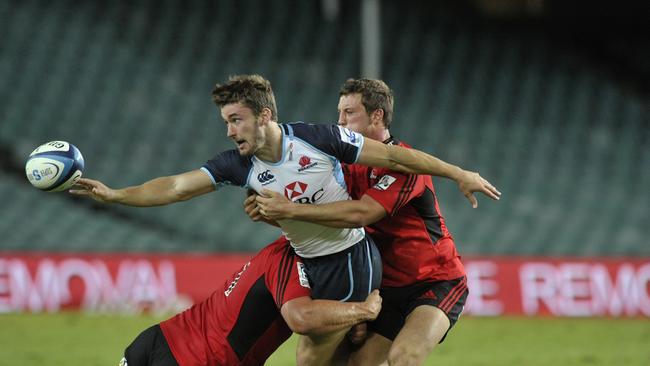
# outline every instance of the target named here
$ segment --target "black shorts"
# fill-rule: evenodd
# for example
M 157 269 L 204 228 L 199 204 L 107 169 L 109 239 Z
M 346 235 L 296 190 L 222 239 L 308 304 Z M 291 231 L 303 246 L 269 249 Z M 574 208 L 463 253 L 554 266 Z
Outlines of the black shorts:
M 306 274 L 311 288 L 312 298 L 345 301 L 351 302 L 364 301 L 372 290 L 378 288 L 381 282 L 382 270 L 381 258 L 378 250 L 371 238 L 367 237 L 351 247 L 340 252 L 324 256 L 312 258 L 303 258 Z
M 125 349 L 124 358 L 119 366 L 179 366 L 172 353 L 159 325 L 157 324 L 140 333 L 130 345 Z
M 450 323 L 450 330 L 457 321 L 463 311 L 468 293 L 466 276 L 452 280 L 420 283 L 408 286 L 395 288 L 387 287 L 380 290 L 383 299 L 382 308 L 377 319 L 368 325 L 368 330 L 383 336 L 390 340 L 394 340 L 404 325 L 407 317 L 415 308 L 421 305 L 430 305 L 440 309 L 448 316 Z M 446 335 L 439 341 L 441 342 L 445 339 Z

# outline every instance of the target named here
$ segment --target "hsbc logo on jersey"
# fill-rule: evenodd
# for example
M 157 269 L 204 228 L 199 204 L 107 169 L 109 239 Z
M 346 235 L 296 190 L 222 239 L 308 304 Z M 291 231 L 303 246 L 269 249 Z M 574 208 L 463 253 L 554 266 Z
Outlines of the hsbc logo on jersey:
M 375 188 L 383 191 L 388 189 L 396 180 L 396 178 L 392 176 L 388 175 L 384 175 L 374 187 Z
M 300 196 L 306 192 L 308 185 L 305 183 L 297 181 L 295 181 L 285 186 L 285 195 L 288 199 L 292 200 L 295 198 Z
M 286 186 L 284 192 L 286 197 L 292 201 L 298 203 L 307 204 L 311 204 L 315 203 L 323 197 L 324 193 L 324 188 L 321 188 L 315 192 L 310 196 L 300 197 L 306 193 L 308 185 L 302 182 L 297 181 L 291 183 Z
M 310 168 L 318 164 L 316 163 L 318 162 L 311 162 L 311 159 L 307 156 L 304 155 L 300 157 L 299 162 L 300 168 L 298 168 L 298 171 L 301 172 Z

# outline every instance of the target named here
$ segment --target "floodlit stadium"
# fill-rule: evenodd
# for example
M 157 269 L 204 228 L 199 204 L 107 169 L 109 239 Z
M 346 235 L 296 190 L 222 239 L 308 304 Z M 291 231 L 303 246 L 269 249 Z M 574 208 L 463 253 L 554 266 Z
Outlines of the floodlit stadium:
M 260 74 L 272 83 L 280 123 L 301 121 L 321 125 L 338 124 L 339 89 L 348 78 L 382 79 L 394 94 L 394 114 L 389 133 L 409 145 L 467 170 L 478 172 L 503 194 L 497 202 L 477 193 L 478 207 L 474 210 L 452 180 L 433 176 L 436 201 L 462 260 L 469 290 L 460 320 L 427 357 L 424 365 L 649 365 L 650 361 L 650 67 L 649 9 L 630 1 L 596 1 L 587 6 L 556 0 L 479 0 L 445 1 L 338 0 L 90 1 L 3 0 L 0 6 L 0 193 L 3 198 L 0 225 L 0 328 L 0 353 L 0 365 L 118 364 L 126 348 L 142 331 L 205 299 L 225 284 L 235 287 L 250 258 L 283 234 L 279 228 L 251 220 L 243 209 L 246 190 L 213 181 L 219 191 L 170 205 L 142 208 L 102 203 L 65 192 L 43 192 L 74 178 L 75 170 L 117 189 L 201 168 L 219 152 L 236 148 L 210 91 L 233 75 Z M 297 334 L 272 353 L 265 365 L 296 365 Z M 294 182 L 283 195 L 300 203 L 319 204 L 320 194 L 299 198 L 308 188 Z M 260 184 L 272 183 L 280 175 L 266 171 L 255 175 Z M 315 167 L 316 160 L 295 154 L 302 170 Z M 40 178 L 48 171 L 69 175 L 45 184 Z M 393 181 L 384 181 L 377 186 L 385 190 Z

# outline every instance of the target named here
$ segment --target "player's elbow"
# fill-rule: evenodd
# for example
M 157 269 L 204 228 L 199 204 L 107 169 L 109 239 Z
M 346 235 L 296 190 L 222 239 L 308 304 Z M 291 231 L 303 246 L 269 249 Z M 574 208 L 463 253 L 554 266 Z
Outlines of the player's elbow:
M 354 209 L 349 211 L 347 216 L 347 220 L 353 227 L 363 227 L 371 225 L 378 221 L 385 216 L 386 213 L 383 207 L 377 203 L 371 198 L 364 196 L 361 200 L 356 202 Z
M 373 224 L 374 222 L 369 212 L 360 211 L 352 213 L 348 216 L 347 221 L 351 227 L 364 227 Z
M 316 327 L 313 321 L 313 317 L 310 316 L 308 309 L 303 308 L 299 308 L 291 312 L 291 316 L 285 317 L 285 319 L 288 325 L 292 332 L 302 335 L 307 335 L 313 333 Z

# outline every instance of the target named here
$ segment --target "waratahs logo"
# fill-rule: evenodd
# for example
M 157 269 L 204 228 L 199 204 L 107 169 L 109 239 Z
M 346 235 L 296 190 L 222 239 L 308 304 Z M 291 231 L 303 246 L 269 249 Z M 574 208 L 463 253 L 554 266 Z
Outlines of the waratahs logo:
M 300 169 L 299 167 L 297 171 L 301 172 L 314 166 L 317 165 L 317 162 L 311 162 L 311 160 L 308 156 L 304 155 L 302 155 L 299 160 Z
M 285 188 L 284 192 L 286 197 L 291 200 L 302 195 L 306 192 L 308 185 L 305 183 L 297 181 L 295 181 L 285 186 Z

